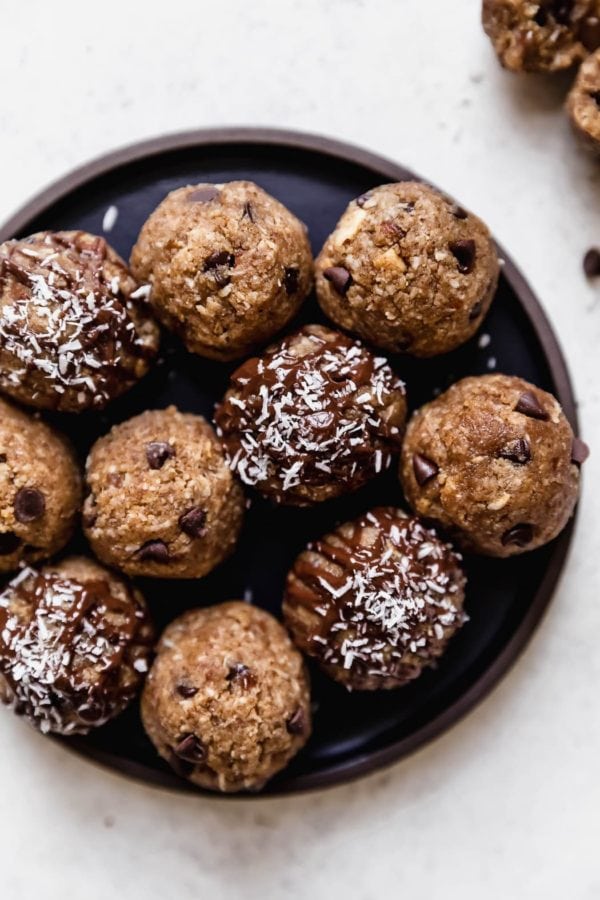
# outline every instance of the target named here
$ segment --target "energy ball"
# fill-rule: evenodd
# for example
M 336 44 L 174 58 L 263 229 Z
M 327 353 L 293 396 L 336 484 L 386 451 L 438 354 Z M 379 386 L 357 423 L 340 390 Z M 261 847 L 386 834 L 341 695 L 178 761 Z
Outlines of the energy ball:
M 185 187 L 171 192 L 151 215 L 143 227 L 131 256 L 131 267 L 136 276 L 152 285 L 151 303 L 160 322 L 180 336 L 190 352 L 216 360 L 231 360 L 246 355 L 285 326 L 296 313 L 312 286 L 312 256 L 306 228 L 287 208 L 252 182 L 238 181 L 220 185 L 204 184 Z
M 430 187 L 415 181 L 383 185 L 367 192 L 350 203 L 316 260 L 316 285 L 318 300 L 325 314 L 337 324 L 376 346 L 392 352 L 406 352 L 419 357 L 430 357 L 450 351 L 468 340 L 479 327 L 493 299 L 499 277 L 499 262 L 490 233 L 482 221 Z
M 0 574 L 17 568 L 22 562 L 33 563 L 53 555 L 67 543 L 74 529 L 81 502 L 81 479 L 78 464 L 72 449 L 65 439 L 49 426 L 0 399 Z
M 38 408 L 77 412 L 91 408 L 101 409 L 145 375 L 158 349 L 159 330 L 140 303 L 146 289 L 136 283 L 125 264 L 104 239 L 81 231 L 41 232 L 21 240 L 8 241 L 0 245 L 0 389 L 19 401 Z
M 153 631 L 142 596 L 125 581 L 88 559 L 73 557 L 38 571 L 25 567 L 0 594 L 0 698 L 44 733 L 53 732 L 63 735 L 84 734 L 110 720 L 127 707 L 137 694 L 149 665 L 153 640 Z
M 567 111 L 574 129 L 588 147 L 596 152 L 600 152 L 600 50 L 589 57 L 581 66 L 574 84 L 568 96 L 567 103 Z
M 465 579 L 460 566 L 460 557 L 419 521 L 394 508 L 377 508 L 354 521 L 346 523 L 307 548 L 297 559 L 288 576 L 283 608 L 285 621 L 296 645 L 316 660 L 326 673 L 349 689 L 368 690 L 397 688 L 418 677 L 425 668 L 433 666 L 444 651 L 450 639 L 466 620 L 463 610 Z
M 439 522 L 465 550 L 497 557 L 507 557 L 537 548 L 557 536 L 573 513 L 579 490 L 579 467 L 588 454 L 587 446 L 574 436 L 570 425 L 554 397 L 520 378 L 498 374 L 464 379 L 415 413 L 408 426 L 401 461 L 401 480 L 407 500 L 418 515 Z
M 240 530 L 244 508 L 243 494 L 226 463 L 219 443 L 210 425 L 200 416 L 180 413 L 174 406 L 165 410 L 147 411 L 115 427 L 92 447 L 86 465 L 86 479 L 89 492 L 84 505 L 84 530 L 94 552 L 102 561 L 131 575 L 171 578 L 198 578 L 204 576 L 233 551 Z
M 230 602 L 213 607 L 189 611 L 170 625 L 160 641 L 156 660 L 148 677 L 142 699 L 142 720 L 147 733 L 158 752 L 181 776 L 204 788 L 225 792 L 258 790 L 290 761 L 308 740 L 311 728 L 309 682 L 302 658 L 279 623 L 267 612 L 241 602 Z
M 588 53 L 600 47 L 600 2 L 595 0 L 520 0 L 483 0 L 482 19 L 484 29 L 491 40 L 499 60 L 504 67 L 515 72 L 553 72 L 569 68 L 584 59 Z
M 281 504 L 304 506 L 326 500 L 356 489 L 390 465 L 393 453 L 400 450 L 406 415 L 405 389 L 384 358 L 374 356 L 359 344 L 344 335 L 321 326 L 307 326 L 267 350 L 264 356 L 248 360 L 232 376 L 231 385 L 214 417 L 229 464 L 243 482 Z

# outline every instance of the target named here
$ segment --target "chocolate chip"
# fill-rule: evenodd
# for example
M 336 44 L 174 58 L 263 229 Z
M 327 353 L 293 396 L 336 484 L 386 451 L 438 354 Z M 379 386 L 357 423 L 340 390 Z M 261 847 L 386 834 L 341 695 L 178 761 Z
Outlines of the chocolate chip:
M 439 468 L 437 464 L 424 455 L 416 452 L 413 456 L 413 469 L 416 480 L 419 486 L 423 486 L 438 474 Z
M 471 239 L 452 242 L 448 245 L 450 250 L 457 260 L 459 271 L 464 274 L 468 274 L 473 271 L 476 257 L 476 248 L 475 241 Z
M 356 200 L 357 205 L 362 208 L 365 204 L 372 196 L 372 191 L 367 191 L 359 196 Z
M 330 282 L 335 290 L 340 296 L 344 296 L 347 292 L 352 283 L 352 277 L 349 271 L 343 267 L 338 266 L 326 268 L 323 273 L 324 278 Z
M 198 692 L 198 688 L 195 687 L 188 684 L 180 683 L 176 685 L 176 690 L 179 695 L 183 698 L 188 699 L 195 696 Z
M 590 454 L 590 448 L 584 441 L 577 437 L 576 436 L 573 440 L 571 455 L 571 462 L 580 466 L 586 461 Z
M 530 391 L 525 391 L 520 397 L 514 409 L 516 411 L 531 418 L 542 420 L 548 420 L 549 416 L 547 412 L 542 407 L 534 393 Z
M 230 667 L 230 668 L 226 678 L 227 681 L 235 684 L 239 684 L 241 688 L 245 690 L 256 684 L 256 679 L 249 667 L 241 663 L 236 663 Z
M 222 266 L 235 267 L 235 256 L 227 250 L 217 251 L 213 253 L 208 257 L 206 259 L 204 263 L 204 271 L 206 272 L 217 267 Z
M 184 736 L 175 747 L 174 751 L 178 758 L 191 763 L 197 763 L 202 761 L 206 755 L 206 751 L 203 744 L 197 736 L 191 733 Z
M 406 230 L 401 227 L 398 223 L 392 220 L 388 220 L 381 225 L 382 230 L 395 241 L 401 241 L 406 235 Z
M 160 540 L 150 540 L 142 545 L 135 554 L 138 560 L 153 562 L 164 564 L 170 562 L 170 556 L 168 548 L 164 541 Z
M 250 221 L 254 223 L 255 221 L 253 208 L 250 202 L 245 202 L 243 210 L 242 218 L 247 217 Z
M 519 438 L 509 442 L 498 451 L 497 456 L 510 461 L 516 464 L 522 465 L 528 463 L 531 459 L 531 449 L 528 440 L 524 438 Z
M 520 523 L 505 532 L 502 536 L 501 541 L 504 546 L 511 545 L 516 545 L 520 547 L 524 547 L 532 541 L 533 535 L 533 525 L 525 523 Z
M 589 278 L 600 276 L 600 249 L 594 248 L 590 248 L 585 254 L 583 262 L 583 267 L 585 275 Z
M 284 285 L 287 295 L 289 296 L 297 292 L 299 281 L 299 270 L 294 267 L 286 267 L 284 274 Z
M 21 539 L 17 535 L 12 532 L 0 533 L 0 556 L 10 555 L 17 550 L 21 543 Z
M 451 208 L 451 212 L 454 217 L 460 220 L 464 220 L 468 218 L 468 212 L 463 208 L 456 204 L 453 204 Z
M 473 321 L 478 318 L 481 314 L 483 310 L 483 301 L 478 301 L 471 309 L 468 316 L 469 321 Z
M 14 514 L 18 522 L 25 524 L 33 522 L 43 516 L 46 507 L 45 498 L 42 492 L 34 488 L 22 488 L 17 493 L 14 500 Z
M 579 27 L 579 37 L 584 46 L 588 51 L 593 52 L 600 48 L 600 19 L 596 16 L 589 16 L 582 21 Z
M 208 186 L 201 187 L 193 191 L 187 195 L 186 200 L 189 202 L 208 202 L 213 200 L 219 196 L 219 190 L 215 187 L 211 185 L 206 185 Z
M 182 513 L 178 521 L 179 527 L 184 533 L 193 538 L 200 538 L 206 534 L 205 524 L 207 515 L 205 510 L 197 506 L 189 509 Z
M 7 458 L 6 454 L 2 453 L 0 453 L 0 464 L 3 464 L 7 462 Z
M 147 461 L 150 469 L 155 470 L 161 469 L 167 460 L 175 456 L 175 450 L 172 445 L 166 442 L 150 442 L 145 447 Z
M 305 733 L 306 725 L 306 719 L 302 707 L 298 706 L 290 718 L 286 722 L 286 728 L 288 732 L 293 735 L 302 735 Z

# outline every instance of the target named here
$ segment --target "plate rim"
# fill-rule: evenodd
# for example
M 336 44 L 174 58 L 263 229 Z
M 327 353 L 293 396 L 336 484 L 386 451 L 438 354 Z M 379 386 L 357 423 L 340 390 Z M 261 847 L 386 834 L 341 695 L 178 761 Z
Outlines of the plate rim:
M 94 748 L 80 746 L 78 741 L 56 738 L 64 748 L 98 766 L 151 787 L 207 798 L 267 799 L 304 793 L 344 784 L 400 761 L 432 741 L 460 721 L 491 693 L 516 663 L 540 624 L 558 586 L 573 538 L 577 511 L 555 542 L 553 552 L 535 595 L 519 626 L 502 649 L 471 686 L 432 719 L 407 736 L 378 750 L 361 754 L 320 771 L 294 777 L 290 783 L 256 794 L 212 794 L 173 776 Z M 118 167 L 170 152 L 211 146 L 243 144 L 306 150 L 370 169 L 391 180 L 405 180 L 408 173 L 417 180 L 432 183 L 389 158 L 344 141 L 308 132 L 264 127 L 213 127 L 175 132 L 135 142 L 102 154 L 68 172 L 31 197 L 0 225 L 0 242 L 9 239 L 56 202 L 93 179 L 109 173 Z M 513 289 L 539 340 L 556 389 L 556 394 L 575 434 L 579 433 L 576 399 L 564 354 L 544 309 L 525 277 L 509 255 L 497 244 L 501 256 L 505 261 L 503 273 Z

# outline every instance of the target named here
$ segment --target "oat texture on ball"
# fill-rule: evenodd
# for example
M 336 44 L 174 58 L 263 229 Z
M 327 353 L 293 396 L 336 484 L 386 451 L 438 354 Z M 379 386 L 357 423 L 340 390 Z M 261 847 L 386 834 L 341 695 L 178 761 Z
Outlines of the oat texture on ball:
M 429 528 L 398 509 L 381 507 L 342 525 L 307 548 L 297 559 L 288 576 L 283 608 L 285 621 L 297 646 L 316 660 L 327 674 L 350 689 L 368 690 L 397 688 L 416 678 L 442 655 L 449 641 L 466 619 L 463 609 L 465 580 L 458 555 Z
M 499 60 L 504 67 L 515 72 L 553 72 L 567 69 L 585 59 L 587 55 L 600 47 L 600 0 L 483 0 L 482 15 L 483 26 L 491 40 Z
M 597 153 L 600 152 L 600 50 L 589 57 L 581 66 L 574 84 L 568 96 L 567 103 L 567 109 L 573 128 L 587 147 Z
M 286 765 L 307 741 L 311 730 L 309 683 L 302 659 L 283 628 L 268 612 L 240 602 L 231 602 L 188 612 L 168 626 L 159 644 L 157 657 L 147 680 L 142 700 L 142 717 L 146 731 L 161 756 L 181 775 L 201 787 L 226 792 L 257 790 Z
M 372 345 L 394 352 L 404 352 L 421 357 L 435 356 L 458 347 L 474 334 L 488 310 L 497 286 L 500 265 L 489 230 L 478 218 L 435 190 L 421 183 L 403 182 L 374 188 L 351 202 L 316 260 L 316 285 L 318 300 L 325 314 L 338 325 L 354 333 Z
M 382 357 L 376 357 L 358 343 L 342 334 L 320 326 L 306 326 L 269 348 L 263 356 L 248 360 L 232 376 L 230 388 L 216 411 L 215 419 L 229 463 L 242 481 L 279 503 L 302 506 L 326 500 L 356 489 L 390 465 L 394 453 L 400 450 L 406 414 L 405 387 Z
M 102 238 L 79 231 L 40 232 L 24 239 L 9 241 L 0 245 L 0 389 L 20 402 L 40 408 L 76 412 L 91 408 L 99 409 L 135 384 L 147 371 L 158 349 L 159 333 L 143 302 L 146 288 L 137 284 L 124 263 Z
M 42 731 L 65 735 L 84 734 L 113 718 L 128 706 L 137 694 L 150 662 L 153 632 L 142 596 L 125 581 L 88 559 L 72 557 L 54 566 L 49 566 L 39 571 L 26 567 L 19 572 L 0 594 L 0 699 Z
M 220 360 L 238 359 L 271 338 L 291 320 L 312 287 L 312 256 L 305 226 L 281 203 L 252 182 L 238 181 L 220 185 L 202 184 L 172 191 L 145 223 L 131 255 L 131 265 L 136 276 L 152 285 L 151 302 L 158 318 L 180 336 L 189 350 L 202 356 Z
M 418 410 L 409 423 L 402 452 L 401 475 L 405 495 L 417 514 L 438 522 L 467 550 L 498 557 L 505 557 L 535 549 L 556 537 L 572 515 L 578 495 L 580 468 L 588 453 L 586 445 L 575 436 L 555 397 L 519 378 L 499 374 L 464 378 L 439 397 Z
M 147 411 L 115 427 L 93 446 L 86 464 L 86 481 L 89 492 L 84 505 L 84 529 L 94 552 L 102 561 L 132 575 L 144 575 L 166 578 L 198 578 L 206 574 L 232 552 L 242 523 L 244 504 L 243 494 L 225 461 L 221 447 L 210 425 L 200 416 L 180 413 L 174 406 L 164 410 Z
M 60 550 L 68 541 L 75 527 L 81 501 L 81 478 L 78 464 L 73 451 L 66 439 L 48 425 L 0 399 L 0 573 L 12 571 L 23 563 L 33 563 L 51 556 Z

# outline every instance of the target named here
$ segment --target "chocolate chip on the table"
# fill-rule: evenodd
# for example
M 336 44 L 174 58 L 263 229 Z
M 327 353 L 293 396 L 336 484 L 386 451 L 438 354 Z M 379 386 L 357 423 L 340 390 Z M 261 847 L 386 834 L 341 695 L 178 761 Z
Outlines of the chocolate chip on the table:
M 198 692 L 198 688 L 188 684 L 182 683 L 176 684 L 176 690 L 179 695 L 184 698 L 187 699 L 194 697 Z
M 21 524 L 27 524 L 35 521 L 43 515 L 46 507 L 45 498 L 42 492 L 34 488 L 21 488 L 17 493 L 14 500 L 14 511 L 15 517 Z
M 583 260 L 583 267 L 585 275 L 589 278 L 600 276 L 600 249 L 596 248 L 590 248 L 586 253 Z
M 343 267 L 339 266 L 326 268 L 323 273 L 324 278 L 330 282 L 335 290 L 340 296 L 344 296 L 347 292 L 352 283 L 352 277 L 349 271 Z
M 584 441 L 577 437 L 576 436 L 573 440 L 571 455 L 571 461 L 575 464 L 580 466 L 586 461 L 590 454 L 590 448 Z
M 200 740 L 196 735 L 190 733 L 184 736 L 174 748 L 174 752 L 179 758 L 192 763 L 197 763 L 202 761 L 206 755 L 206 751 L 204 746 Z
M 419 486 L 423 486 L 438 474 L 439 468 L 436 463 L 424 455 L 416 452 L 413 456 L 413 469 L 416 480 Z
M 453 204 L 451 208 L 451 212 L 454 217 L 460 220 L 464 220 L 468 218 L 468 212 L 463 208 L 457 204 Z
M 207 515 L 205 510 L 197 506 L 184 511 L 179 518 L 178 523 L 180 528 L 184 533 L 193 538 L 200 538 L 206 534 L 206 530 L 205 526 Z
M 356 200 L 357 205 L 362 208 L 365 204 L 372 196 L 372 191 L 367 191 L 359 196 Z
M 187 195 L 187 201 L 192 202 L 208 202 L 213 200 L 219 196 L 219 190 L 215 187 L 211 185 L 208 185 L 197 189 Z
M 600 48 L 600 18 L 596 16 L 587 16 L 582 22 L 579 27 L 579 37 L 584 46 L 589 52 L 593 52 Z
M 161 563 L 167 563 L 171 560 L 168 548 L 164 541 L 160 540 L 150 540 L 143 544 L 136 553 L 137 560 Z
M 533 535 L 533 525 L 526 523 L 519 523 L 506 531 L 502 536 L 501 541 L 504 546 L 511 545 L 516 545 L 520 547 L 524 547 L 532 541 Z
M 453 241 L 449 245 L 449 249 L 457 260 L 459 271 L 464 274 L 468 274 L 473 271 L 476 257 L 476 245 L 473 239 Z
M 0 533 L 0 556 L 10 555 L 17 550 L 21 543 L 21 539 L 13 532 Z
M 525 391 L 520 397 L 514 409 L 515 411 L 532 418 L 544 421 L 549 419 L 549 414 L 543 408 L 534 393 L 530 391 Z
M 254 211 L 251 203 L 247 201 L 244 205 L 243 211 L 242 218 L 247 217 L 250 221 L 254 223 L 255 221 L 254 215 Z
M 288 732 L 293 735 L 300 735 L 304 734 L 306 727 L 306 720 L 304 712 L 301 706 L 298 706 L 297 708 L 291 716 L 286 722 L 286 728 Z
M 151 442 L 146 445 L 145 451 L 148 464 L 151 469 L 156 470 L 161 469 L 167 460 L 175 455 L 175 450 L 172 445 L 167 442 Z
M 519 438 L 509 442 L 498 451 L 498 457 L 505 459 L 520 465 L 528 463 L 531 459 L 531 450 L 529 442 L 526 438 Z
M 226 266 L 231 268 L 235 266 L 235 255 L 226 250 L 221 251 L 216 251 L 206 258 L 204 264 L 204 271 L 206 272 L 221 266 Z
M 299 283 L 299 270 L 295 267 L 286 267 L 284 274 L 284 285 L 287 295 L 289 296 L 297 292 Z
M 469 321 L 473 321 L 478 318 L 481 314 L 483 310 L 483 301 L 477 301 L 471 309 L 468 316 Z
M 256 679 L 249 667 L 241 663 L 236 663 L 230 667 L 226 679 L 227 681 L 235 684 L 239 684 L 241 688 L 245 690 L 252 686 L 256 683 Z

